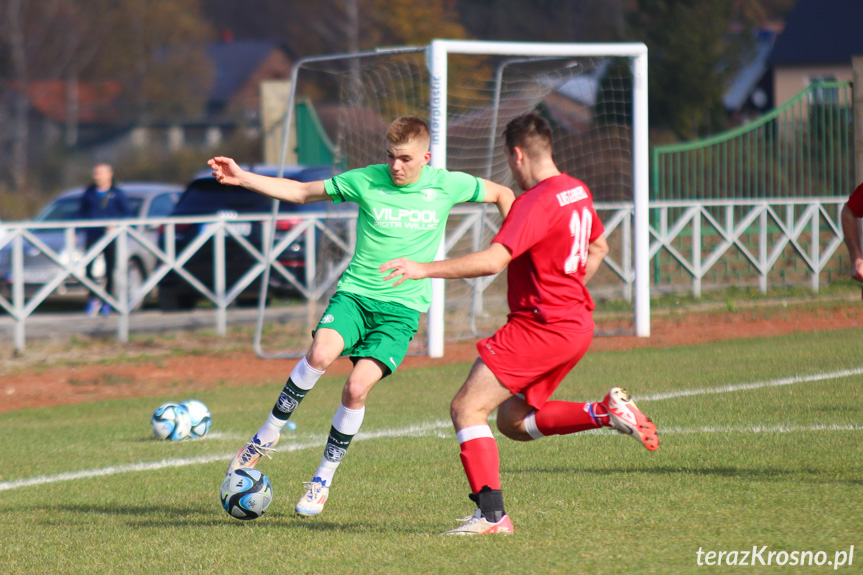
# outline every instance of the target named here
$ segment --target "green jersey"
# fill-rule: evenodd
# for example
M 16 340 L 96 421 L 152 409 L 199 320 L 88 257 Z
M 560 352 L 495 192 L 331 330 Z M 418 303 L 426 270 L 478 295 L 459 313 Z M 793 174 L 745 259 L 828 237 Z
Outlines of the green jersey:
M 350 263 L 339 282 L 337 290 L 359 294 L 372 299 L 397 303 L 422 312 L 428 311 L 431 301 L 431 280 L 407 281 L 396 287 L 392 287 L 393 280 L 384 283 L 379 267 L 385 262 L 401 256 L 419 262 L 433 261 L 442 240 L 449 211 L 457 202 L 482 202 L 485 197 L 485 186 L 482 180 L 468 174 L 424 166 L 417 183 L 399 187 L 392 182 L 387 165 L 381 164 L 346 172 L 324 182 L 326 191 L 335 203 L 348 201 L 357 203 L 359 207 L 356 248 Z

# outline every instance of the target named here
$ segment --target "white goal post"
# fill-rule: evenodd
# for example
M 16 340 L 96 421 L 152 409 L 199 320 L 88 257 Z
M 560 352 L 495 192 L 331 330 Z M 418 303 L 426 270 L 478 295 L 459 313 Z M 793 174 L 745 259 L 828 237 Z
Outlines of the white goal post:
M 632 87 L 634 238 L 635 284 L 635 332 L 638 337 L 649 337 L 650 331 L 648 202 L 649 198 L 649 155 L 647 117 L 648 107 L 647 84 L 647 46 L 641 43 L 597 44 L 490 42 L 483 41 L 433 40 L 429 49 L 429 64 L 431 80 L 430 115 L 430 128 L 432 132 L 431 163 L 434 167 L 447 168 L 447 96 L 448 58 L 449 54 L 515 56 L 536 58 L 582 56 L 614 56 L 631 58 L 633 79 Z M 444 279 L 433 279 L 433 303 L 428 315 L 428 353 L 430 357 L 442 357 L 444 352 L 444 306 L 445 296 Z M 444 258 L 444 247 L 442 243 L 437 258 Z
M 602 300 L 597 310 L 597 333 L 650 336 L 648 187 L 647 48 L 642 43 L 592 44 L 433 40 L 428 46 L 393 47 L 366 52 L 309 57 L 295 62 L 284 124 L 281 164 L 283 168 L 289 145 L 296 146 L 300 163 L 321 163 L 319 156 L 303 161 L 303 152 L 325 140 L 334 174 L 383 161 L 384 131 L 393 118 L 407 114 L 427 118 L 431 133 L 431 163 L 434 167 L 460 171 L 515 187 L 502 150 L 502 129 L 513 117 L 537 109 L 553 123 L 555 160 L 563 171 L 583 180 L 590 187 L 612 249 L 590 287 L 594 299 Z M 262 358 L 300 357 L 307 344 L 308 330 L 314 326 L 352 252 L 355 232 L 324 215 L 307 225 L 305 278 L 272 264 L 284 245 L 266 241 L 257 323 L 253 347 Z M 411 353 L 442 357 L 446 341 L 456 341 L 490 334 L 505 321 L 507 310 L 505 273 L 493 277 L 451 281 L 432 280 L 432 305 L 411 346 Z M 437 258 L 454 257 L 485 248 L 499 227 L 501 218 L 492 205 L 457 205 L 451 213 Z M 291 308 L 307 320 L 267 331 L 284 351 L 273 354 L 263 351 L 262 337 L 271 269 L 301 286 L 306 306 Z M 304 138 L 289 140 L 302 105 L 305 125 Z M 274 202 L 270 234 L 275 228 L 278 208 Z M 317 132 L 321 137 L 308 134 L 309 117 Z

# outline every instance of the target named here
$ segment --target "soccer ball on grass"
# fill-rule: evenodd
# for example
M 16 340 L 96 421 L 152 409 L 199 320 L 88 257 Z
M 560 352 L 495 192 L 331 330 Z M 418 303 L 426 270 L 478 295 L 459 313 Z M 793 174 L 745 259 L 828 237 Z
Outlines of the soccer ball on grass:
M 258 518 L 266 511 L 273 498 L 273 491 L 271 483 L 267 476 L 254 468 L 240 468 L 227 475 L 222 484 L 220 495 L 222 506 L 231 516 L 243 520 L 249 520 Z
M 186 408 L 189 413 L 191 420 L 190 438 L 201 438 L 205 436 L 209 429 L 211 424 L 211 415 L 209 410 L 205 404 L 198 400 L 193 399 L 183 401 L 180 405 Z
M 191 432 L 191 418 L 188 410 L 184 406 L 171 402 L 160 405 L 155 411 L 151 419 L 152 430 L 155 436 L 160 439 L 165 439 L 173 441 L 178 441 L 188 438 Z

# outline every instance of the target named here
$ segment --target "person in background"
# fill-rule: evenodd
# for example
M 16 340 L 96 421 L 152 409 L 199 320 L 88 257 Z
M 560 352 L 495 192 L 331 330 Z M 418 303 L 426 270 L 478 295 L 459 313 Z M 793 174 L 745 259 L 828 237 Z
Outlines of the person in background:
M 115 185 L 112 165 L 105 163 L 98 163 L 93 168 L 92 177 L 94 182 L 87 187 L 82 196 L 78 217 L 83 220 L 110 219 L 125 218 L 131 216 L 131 208 L 126 194 Z M 110 242 L 103 250 L 106 282 L 105 291 L 109 294 L 113 294 L 114 286 L 114 272 L 116 256 L 115 242 Z M 109 316 L 112 307 L 91 291 L 85 309 L 86 315 L 91 317 L 99 313 Z M 85 232 L 87 251 L 100 240 L 110 228 L 102 227 L 86 227 Z M 95 259 L 88 264 L 86 272 L 89 279 L 95 281 L 93 271 Z

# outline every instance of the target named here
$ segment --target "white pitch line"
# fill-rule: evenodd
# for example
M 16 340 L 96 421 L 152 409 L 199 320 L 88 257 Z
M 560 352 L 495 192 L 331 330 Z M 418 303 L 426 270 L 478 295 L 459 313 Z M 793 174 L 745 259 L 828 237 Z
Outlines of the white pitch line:
M 154 462 L 140 463 L 63 473 L 51 476 L 39 476 L 9 481 L 0 483 L 0 491 L 67 481 L 113 475 L 124 473 L 155 470 L 190 465 L 211 463 L 221 460 L 226 460 L 231 456 L 221 455 L 211 455 L 192 458 L 168 459 Z
M 778 433 L 820 432 L 825 431 L 832 432 L 855 431 L 863 431 L 863 425 L 845 424 L 779 425 L 733 426 L 674 427 L 662 427 L 658 431 L 661 438 L 667 435 L 686 434 L 735 433 Z M 600 428 L 579 433 L 579 435 L 592 434 L 606 434 L 613 435 L 620 433 L 610 428 Z
M 229 460 L 235 453 L 230 453 L 190 458 L 179 458 L 86 470 L 0 482 L 0 491 L 67 481 L 135 472 L 156 470 Z M 637 397 L 638 401 L 652 401 L 709 394 L 716 394 L 840 378 L 863 374 L 863 367 L 805 376 L 795 376 L 776 380 L 730 385 L 712 388 L 703 388 L 656 393 Z M 807 431 L 862 431 L 863 426 L 849 425 L 815 425 L 809 426 L 779 425 L 775 426 L 676 428 L 665 428 L 660 431 L 661 435 L 699 433 L 781 433 Z M 451 427 L 450 421 L 439 420 L 423 424 L 356 434 L 355 441 L 399 437 L 421 437 L 431 435 L 439 436 L 441 430 Z M 321 446 L 322 441 L 287 444 L 278 448 L 278 452 L 291 452 Z
M 814 424 L 812 425 L 783 425 L 761 426 L 751 426 L 747 427 L 739 426 L 724 427 L 720 426 L 710 426 L 694 428 L 681 428 L 677 427 L 663 428 L 659 431 L 659 435 L 680 434 L 713 433 L 792 433 L 812 431 L 863 431 L 863 425 L 857 425 L 849 424 L 845 425 L 835 424 Z
M 188 458 L 167 459 L 153 462 L 144 462 L 132 464 L 71 472 L 48 476 L 39 476 L 9 481 L 0 482 L 0 491 L 67 481 L 114 475 L 125 473 L 149 471 L 200 464 L 207 464 L 221 461 L 229 463 L 235 452 Z M 434 435 L 439 430 L 451 426 L 450 421 L 437 421 L 424 424 L 392 429 L 386 429 L 370 432 L 360 432 L 353 441 L 398 437 L 419 437 L 427 435 Z M 290 452 L 322 446 L 323 442 L 318 440 L 283 445 L 277 448 L 277 452 Z
M 708 388 L 687 389 L 642 395 L 638 395 L 634 398 L 639 402 L 661 400 L 710 394 L 719 394 L 758 389 L 768 387 L 774 387 L 834 379 L 859 375 L 863 375 L 863 366 L 839 371 L 801 376 L 793 376 L 774 380 L 730 385 Z

